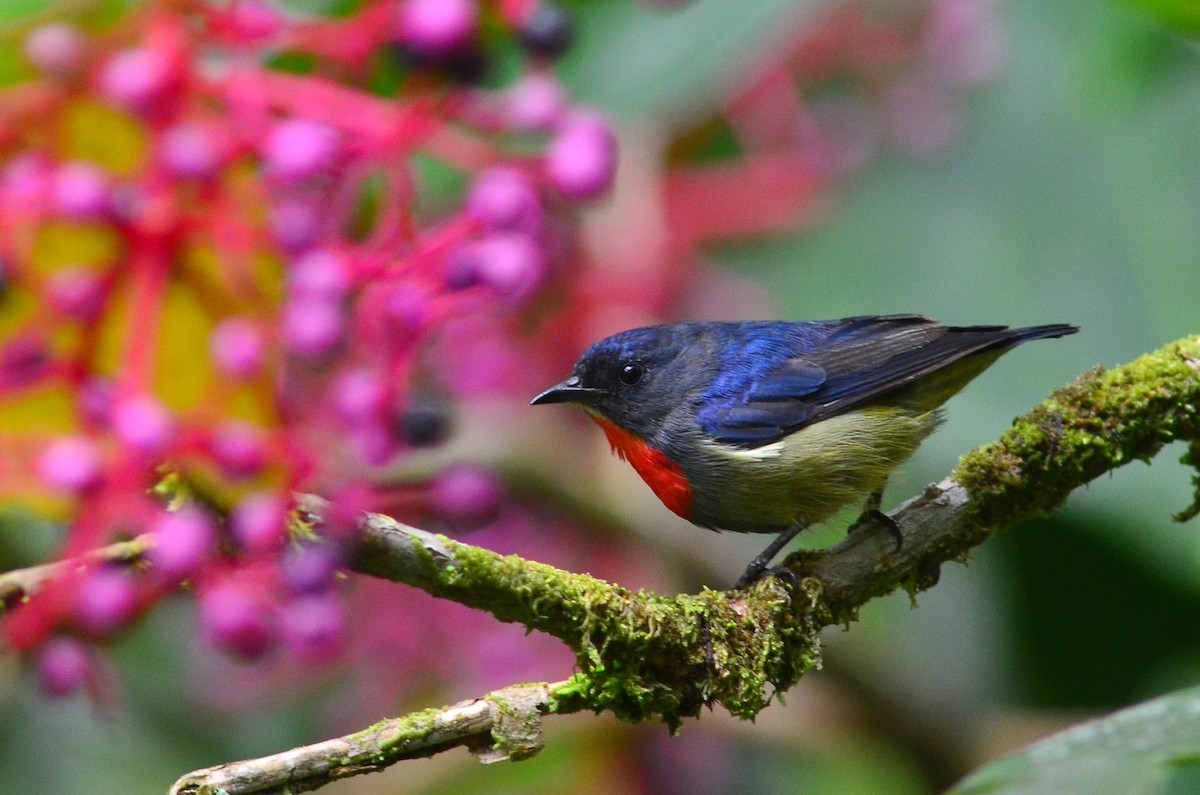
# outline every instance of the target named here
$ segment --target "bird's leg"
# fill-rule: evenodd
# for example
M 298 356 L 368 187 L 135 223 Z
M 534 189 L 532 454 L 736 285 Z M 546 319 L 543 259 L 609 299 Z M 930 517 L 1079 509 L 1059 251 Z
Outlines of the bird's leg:
M 785 546 L 807 527 L 807 523 L 797 522 L 779 534 L 767 547 L 762 553 L 752 560 L 734 586 L 735 590 L 743 588 L 763 576 L 768 566 L 781 549 Z
M 895 541 L 895 548 L 897 552 L 903 547 L 903 537 L 902 530 L 898 522 L 890 516 L 880 510 L 883 491 L 879 490 L 868 496 L 861 514 L 851 525 L 848 532 L 852 533 L 868 521 L 872 521 L 882 526 Z

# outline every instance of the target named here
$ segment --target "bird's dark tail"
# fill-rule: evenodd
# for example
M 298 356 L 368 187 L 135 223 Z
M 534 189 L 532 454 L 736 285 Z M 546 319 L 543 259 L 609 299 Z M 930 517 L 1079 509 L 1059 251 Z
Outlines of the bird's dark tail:
M 1079 331 L 1079 327 L 1069 324 L 1049 324 L 1036 326 L 1012 329 L 1012 339 L 1017 343 L 1038 339 L 1062 337 L 1073 334 Z

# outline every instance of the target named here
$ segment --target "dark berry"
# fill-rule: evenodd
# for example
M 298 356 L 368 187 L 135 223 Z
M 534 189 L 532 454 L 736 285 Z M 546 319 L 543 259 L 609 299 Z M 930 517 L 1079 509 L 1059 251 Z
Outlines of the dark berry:
M 566 52 L 574 41 L 575 33 L 573 20 L 566 10 L 557 4 L 549 2 L 541 2 L 517 32 L 522 45 L 531 52 L 553 58 L 560 56 Z
M 396 419 L 396 432 L 401 441 L 412 447 L 428 447 L 438 445 L 446 439 L 450 432 L 451 422 L 445 411 L 433 401 L 418 399 L 400 411 Z

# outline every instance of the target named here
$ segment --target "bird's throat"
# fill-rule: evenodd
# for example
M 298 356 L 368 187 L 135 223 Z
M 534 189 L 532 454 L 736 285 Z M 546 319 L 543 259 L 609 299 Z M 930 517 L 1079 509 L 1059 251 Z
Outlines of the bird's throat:
M 692 511 L 692 490 L 683 469 L 664 453 L 651 447 L 645 440 L 598 415 L 591 414 L 592 418 L 604 432 L 614 452 L 623 460 L 627 460 L 667 508 L 681 517 L 690 520 Z

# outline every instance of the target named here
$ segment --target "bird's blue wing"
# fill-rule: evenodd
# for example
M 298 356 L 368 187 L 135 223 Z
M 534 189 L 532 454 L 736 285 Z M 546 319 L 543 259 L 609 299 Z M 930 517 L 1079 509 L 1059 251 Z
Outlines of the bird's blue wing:
M 880 398 L 966 357 L 988 349 L 1009 347 L 1029 337 L 1026 330 L 994 326 L 952 328 L 916 315 L 861 316 L 823 323 L 747 326 L 748 340 L 725 341 L 729 357 L 722 371 L 727 374 L 701 397 L 696 420 L 703 431 L 719 442 L 749 449 L 769 444 L 805 426 Z M 962 384 L 951 384 L 941 402 Z M 961 380 L 965 384 L 978 370 Z

